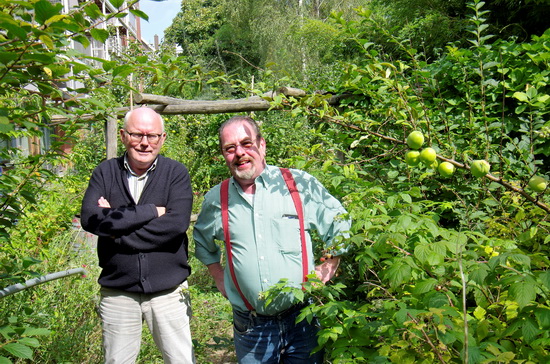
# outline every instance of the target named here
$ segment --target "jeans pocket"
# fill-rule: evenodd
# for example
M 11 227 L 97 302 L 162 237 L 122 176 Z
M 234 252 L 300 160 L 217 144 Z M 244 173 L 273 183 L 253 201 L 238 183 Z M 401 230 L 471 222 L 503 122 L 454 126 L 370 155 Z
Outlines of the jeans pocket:
M 233 323 L 234 329 L 236 334 L 243 335 L 245 335 L 250 332 L 250 331 L 252 327 L 252 323 L 251 318 L 250 318 L 248 313 L 240 313 L 234 312 L 233 315 Z

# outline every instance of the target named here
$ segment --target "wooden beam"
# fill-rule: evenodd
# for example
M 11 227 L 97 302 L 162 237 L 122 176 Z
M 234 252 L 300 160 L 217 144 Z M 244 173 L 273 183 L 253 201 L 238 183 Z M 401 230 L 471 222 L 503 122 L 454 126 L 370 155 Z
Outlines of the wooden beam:
M 227 100 L 188 100 L 152 94 L 140 94 L 134 95 L 134 100 L 137 105 L 146 105 L 163 115 L 192 114 L 207 114 L 230 113 L 260 111 L 277 110 L 283 108 L 271 106 L 270 101 L 278 94 L 282 94 L 289 97 L 301 98 L 307 96 L 306 92 L 300 89 L 288 87 L 283 87 L 275 91 L 271 91 L 266 93 L 261 96 L 253 96 L 246 98 Z M 358 96 L 342 94 L 343 95 L 331 95 L 327 100 L 328 104 L 338 106 L 343 99 Z M 117 118 L 123 118 L 126 113 L 130 110 L 130 107 L 123 107 L 115 109 Z M 51 120 L 57 123 L 63 122 L 69 120 L 66 117 L 53 115 Z M 79 117 L 83 120 L 92 119 L 93 115 L 83 115 Z M 317 94 L 323 94 L 319 92 Z
M 150 94 L 138 94 L 134 96 L 135 103 L 140 104 L 176 105 L 181 105 L 209 103 L 212 105 L 220 104 L 224 104 L 228 102 L 238 104 L 245 104 L 252 102 L 254 106 L 258 103 L 269 105 L 269 101 L 265 99 L 272 99 L 277 94 L 282 94 L 288 97 L 297 97 L 299 98 L 304 97 L 308 94 L 304 90 L 288 87 L 282 87 L 276 91 L 272 91 L 265 93 L 261 96 L 253 96 L 246 98 L 231 100 L 219 100 L 215 101 L 197 100 L 188 100 L 165 96 Z M 259 111 L 257 110 L 248 110 L 250 111 Z M 246 110 L 240 110 L 243 111 L 248 111 Z
M 117 157 L 117 146 L 118 134 L 117 117 L 109 117 L 106 122 L 105 132 L 106 142 L 106 158 L 111 159 Z
M 274 109 L 269 102 L 260 97 L 256 96 L 244 99 L 210 101 L 200 100 L 186 100 L 176 99 L 168 101 L 164 97 L 155 95 L 142 95 L 139 103 L 144 104 L 161 114 L 165 115 L 188 114 L 212 114 L 257 111 L 266 111 L 270 109 Z M 136 95 L 136 102 L 138 98 Z M 163 100 L 158 99 L 163 98 Z

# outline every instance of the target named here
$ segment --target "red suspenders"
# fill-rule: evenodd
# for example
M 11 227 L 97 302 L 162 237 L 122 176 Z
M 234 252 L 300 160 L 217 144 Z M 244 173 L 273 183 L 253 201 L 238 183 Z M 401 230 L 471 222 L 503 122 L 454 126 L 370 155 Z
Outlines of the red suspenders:
M 300 236 L 302 248 L 302 262 L 303 282 L 307 282 L 308 267 L 307 250 L 305 233 L 304 222 L 304 218 L 302 205 L 298 190 L 294 179 L 289 169 L 284 168 L 280 168 L 281 172 L 286 183 L 288 189 L 292 197 L 299 220 Z
M 231 276 L 235 286 L 238 292 L 246 306 L 249 311 L 253 311 L 254 310 L 252 306 L 245 297 L 242 292 L 238 284 L 234 270 L 233 260 L 231 247 L 229 227 L 228 204 L 228 195 L 229 179 L 227 179 L 222 182 L 220 193 L 221 203 L 222 222 L 224 233 L 224 238 L 226 247 L 227 257 L 227 263 L 229 266 Z
M 227 254 L 227 262 L 233 282 L 237 290 L 248 310 L 253 311 L 254 309 L 242 293 L 237 280 L 234 269 L 233 260 L 230 237 L 229 226 L 228 201 L 228 195 L 229 179 L 222 181 L 220 193 L 222 220 L 222 225 L 224 232 L 224 236 Z M 284 168 L 280 168 L 282 174 L 295 206 L 299 221 L 301 243 L 302 247 L 302 265 L 303 281 L 307 281 L 308 268 L 307 251 L 302 203 L 299 194 L 295 181 L 289 169 Z

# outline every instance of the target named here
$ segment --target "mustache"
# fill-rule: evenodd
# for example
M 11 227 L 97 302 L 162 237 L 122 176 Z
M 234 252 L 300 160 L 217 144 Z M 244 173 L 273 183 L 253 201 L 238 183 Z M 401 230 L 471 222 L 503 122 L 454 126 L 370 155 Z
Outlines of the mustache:
M 233 165 L 238 165 L 245 162 L 252 162 L 252 159 L 248 157 L 243 157 L 238 159 L 233 162 Z

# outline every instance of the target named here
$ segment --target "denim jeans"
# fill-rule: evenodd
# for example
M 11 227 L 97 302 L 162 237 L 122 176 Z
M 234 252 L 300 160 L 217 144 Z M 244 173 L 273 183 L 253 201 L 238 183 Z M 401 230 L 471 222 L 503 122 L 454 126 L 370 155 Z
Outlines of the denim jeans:
M 296 324 L 296 319 L 300 312 L 300 308 L 298 307 L 282 315 L 274 316 L 264 316 L 258 315 L 254 312 L 243 312 L 233 309 L 234 331 L 234 340 L 238 363 L 243 364 L 259 363 L 266 364 L 276 364 L 280 363 L 289 364 L 322 364 L 324 355 L 322 351 L 311 354 L 312 350 L 317 346 L 317 333 L 319 329 L 318 321 L 314 319 L 310 325 L 305 319 Z
M 165 364 L 188 364 L 195 363 L 190 329 L 191 309 L 190 297 L 186 281 L 179 286 L 173 289 L 153 294 L 130 293 L 101 287 L 101 300 L 99 308 L 102 321 L 105 363 L 109 364 L 120 363 L 135 363 L 140 350 L 142 327 L 142 321 L 146 322 L 157 346 L 161 350 Z

